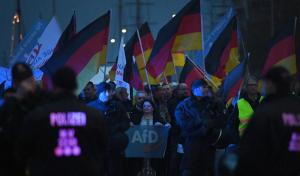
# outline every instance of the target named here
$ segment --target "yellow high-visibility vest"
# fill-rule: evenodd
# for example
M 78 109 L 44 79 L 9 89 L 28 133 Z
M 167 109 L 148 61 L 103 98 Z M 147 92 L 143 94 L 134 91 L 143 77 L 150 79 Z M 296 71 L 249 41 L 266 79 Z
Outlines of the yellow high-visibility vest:
M 243 99 L 238 100 L 237 104 L 238 108 L 239 118 L 240 123 L 239 126 L 239 134 L 241 137 L 248 124 L 254 112 L 254 111 L 250 104 L 246 99 L 242 98 Z M 259 100 L 259 104 L 260 103 L 263 101 L 264 97 L 262 95 Z
M 237 104 L 238 108 L 239 120 L 240 121 L 239 128 L 239 134 L 241 137 L 248 124 L 249 120 L 250 120 L 252 115 L 254 112 L 254 111 L 249 102 L 243 98 L 239 100 L 238 100 Z

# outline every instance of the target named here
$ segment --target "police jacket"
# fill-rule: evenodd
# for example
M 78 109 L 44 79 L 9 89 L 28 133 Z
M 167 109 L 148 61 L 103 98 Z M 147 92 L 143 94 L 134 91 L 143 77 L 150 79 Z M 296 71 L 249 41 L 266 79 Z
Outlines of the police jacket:
M 100 112 L 85 105 L 77 100 L 75 96 L 68 94 L 61 94 L 57 100 L 44 106 L 38 108 L 26 116 L 23 128 L 16 146 L 17 155 L 19 159 L 27 163 L 30 175 L 35 176 L 84 176 L 88 175 L 93 176 L 98 176 L 101 172 L 102 159 L 107 143 L 107 130 L 106 125 Z
M 300 161 L 300 110 L 300 102 L 299 98 L 288 95 L 286 96 L 276 96 L 266 97 L 263 104 L 257 108 L 241 140 L 240 147 L 240 160 L 237 171 L 237 175 L 254 175 L 258 176 L 265 175 L 277 175 L 292 176 L 300 174 L 300 169 L 299 165 Z

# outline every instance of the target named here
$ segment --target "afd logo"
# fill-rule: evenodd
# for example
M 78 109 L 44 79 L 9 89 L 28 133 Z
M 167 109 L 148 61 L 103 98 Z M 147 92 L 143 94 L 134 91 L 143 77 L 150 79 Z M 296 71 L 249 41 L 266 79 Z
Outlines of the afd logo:
M 32 51 L 29 57 L 27 58 L 26 63 L 30 65 L 32 64 L 39 54 L 41 49 L 42 45 L 41 43 L 37 43 L 33 50 Z
M 142 149 L 144 153 L 148 153 L 153 152 L 159 150 L 162 144 L 160 143 L 162 143 L 161 139 L 159 135 L 156 131 L 152 130 L 149 130 L 145 129 L 141 131 L 135 131 L 132 137 L 131 143 L 135 143 L 142 144 Z
M 132 137 L 131 143 L 137 143 L 148 144 L 146 143 L 150 144 L 157 143 L 159 140 L 159 136 L 157 132 L 153 130 L 143 129 L 145 130 L 139 131 L 135 131 Z
M 169 127 L 159 126 L 141 126 L 137 125 L 132 127 L 126 132 L 128 137 L 129 137 L 129 142 L 127 147 L 125 151 L 126 156 L 130 158 L 132 157 L 134 158 L 138 157 L 139 158 L 162 158 L 166 149 L 168 137 L 169 130 L 170 128 Z

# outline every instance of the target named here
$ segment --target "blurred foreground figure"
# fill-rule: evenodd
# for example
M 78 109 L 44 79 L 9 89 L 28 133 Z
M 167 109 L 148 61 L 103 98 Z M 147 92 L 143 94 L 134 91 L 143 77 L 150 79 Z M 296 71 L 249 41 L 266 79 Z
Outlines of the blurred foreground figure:
M 24 121 L 24 117 L 31 111 L 39 105 L 45 103 L 47 99 L 47 95 L 36 85 L 31 68 L 27 64 L 23 63 L 16 63 L 12 68 L 12 78 L 13 86 L 5 91 L 4 103 L 0 110 L 0 176 L 15 175 L 24 175 L 24 168 L 21 163 L 17 163 L 14 158 L 13 151 L 13 146 L 20 133 L 20 130 L 22 126 Z
M 52 78 L 54 86 L 54 99 L 52 103 L 40 107 L 28 115 L 25 120 L 18 142 L 16 146 L 18 158 L 26 164 L 30 176 L 92 176 L 97 176 L 101 175 L 101 167 L 103 163 L 103 157 L 107 142 L 107 130 L 102 116 L 99 111 L 93 109 L 88 107 L 76 99 L 74 92 L 77 87 L 75 72 L 69 68 L 63 67 L 56 72 Z
M 257 176 L 274 175 L 295 176 L 300 174 L 300 166 L 299 168 L 300 159 L 300 101 L 297 97 L 290 95 L 291 77 L 288 71 L 282 67 L 275 67 L 268 72 L 264 77 L 264 85 L 266 96 L 262 103 L 255 112 L 241 140 L 240 147 L 240 158 L 237 171 L 237 175 Z

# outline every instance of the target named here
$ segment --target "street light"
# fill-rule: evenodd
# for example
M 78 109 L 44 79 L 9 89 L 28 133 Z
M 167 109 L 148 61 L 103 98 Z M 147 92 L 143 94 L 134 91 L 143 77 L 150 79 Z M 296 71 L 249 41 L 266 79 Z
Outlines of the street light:
M 127 31 L 124 27 L 121 31 L 124 35 Z
M 116 41 L 113 37 L 110 41 L 111 43 L 115 43 Z

